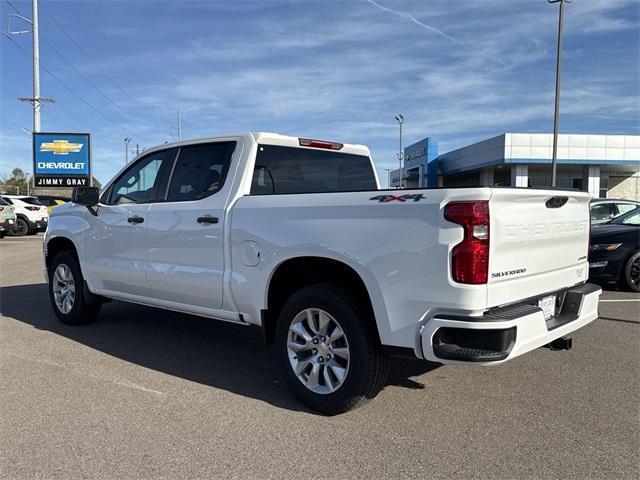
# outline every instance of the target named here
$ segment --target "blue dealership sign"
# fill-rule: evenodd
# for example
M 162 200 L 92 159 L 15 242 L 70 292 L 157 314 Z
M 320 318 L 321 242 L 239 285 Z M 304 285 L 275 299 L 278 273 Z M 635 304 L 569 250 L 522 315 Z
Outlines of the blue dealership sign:
M 90 135 L 86 133 L 60 133 L 38 132 L 33 134 L 33 154 L 35 186 L 60 187 L 89 186 L 91 172 L 90 163 L 91 157 L 90 146 Z

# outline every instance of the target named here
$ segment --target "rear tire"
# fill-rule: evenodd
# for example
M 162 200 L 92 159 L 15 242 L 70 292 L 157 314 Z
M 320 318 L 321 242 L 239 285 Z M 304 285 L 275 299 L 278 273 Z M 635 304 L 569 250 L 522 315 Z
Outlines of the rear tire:
M 290 389 L 303 403 L 312 409 L 327 415 L 335 415 L 358 407 L 377 395 L 386 383 L 388 375 L 388 356 L 381 346 L 367 308 L 359 302 L 346 295 L 344 290 L 329 284 L 318 284 L 301 289 L 290 297 L 281 309 L 276 329 L 277 353 L 281 371 Z
M 70 250 L 59 252 L 54 258 L 49 269 L 49 296 L 55 314 L 63 324 L 72 325 L 79 325 L 89 323 L 95 319 L 100 310 L 101 304 L 88 304 L 84 290 L 84 281 L 76 255 Z
M 20 237 L 25 235 L 29 232 L 29 228 L 28 224 L 25 220 L 21 218 L 17 218 L 15 225 L 15 227 L 12 234 L 14 236 Z
M 640 292 L 640 251 L 636 251 L 638 252 L 633 253 L 627 261 L 624 266 L 622 282 L 628 289 L 634 292 Z

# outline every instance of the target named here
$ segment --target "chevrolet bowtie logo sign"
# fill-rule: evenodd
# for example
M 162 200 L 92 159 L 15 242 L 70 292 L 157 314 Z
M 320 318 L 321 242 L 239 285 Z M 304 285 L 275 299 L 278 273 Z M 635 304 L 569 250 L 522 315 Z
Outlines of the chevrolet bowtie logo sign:
M 69 132 L 34 132 L 32 145 L 33 151 L 33 168 L 35 185 L 39 187 L 64 188 L 70 188 L 78 186 L 90 186 L 91 172 L 90 164 L 91 160 L 91 139 L 89 133 Z
M 71 143 L 67 140 L 55 140 L 52 142 L 44 142 L 41 144 L 40 151 L 43 152 L 53 152 L 54 155 L 67 155 L 70 153 L 75 153 L 80 152 L 84 144 L 80 143 Z

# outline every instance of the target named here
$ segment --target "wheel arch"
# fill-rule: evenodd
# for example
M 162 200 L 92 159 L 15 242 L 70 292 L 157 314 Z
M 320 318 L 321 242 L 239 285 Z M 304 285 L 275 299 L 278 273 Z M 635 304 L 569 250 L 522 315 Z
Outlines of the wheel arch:
M 375 310 L 369 290 L 362 276 L 353 267 L 342 261 L 331 258 L 318 256 L 300 256 L 286 259 L 275 268 L 268 282 L 266 292 L 266 309 L 261 311 L 261 323 L 266 344 L 272 343 L 274 339 L 277 320 L 280 310 L 290 295 L 307 286 L 320 283 L 329 283 L 342 286 L 348 290 L 350 295 L 356 296 L 362 303 L 369 313 L 368 318 L 372 323 L 378 340 L 380 343 L 380 334 L 377 323 Z
M 57 236 L 48 240 L 45 246 L 44 252 L 46 269 L 49 271 L 51 263 L 57 254 L 63 251 L 69 250 L 79 259 L 77 246 L 70 238 L 62 236 Z
M 25 221 L 29 227 L 34 223 L 23 213 L 16 213 L 16 220 L 19 219 L 21 219 Z

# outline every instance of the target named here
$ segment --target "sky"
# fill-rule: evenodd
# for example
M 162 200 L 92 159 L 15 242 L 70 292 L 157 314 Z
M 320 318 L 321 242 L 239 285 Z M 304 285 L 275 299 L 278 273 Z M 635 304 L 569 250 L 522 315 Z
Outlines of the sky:
M 104 184 L 124 163 L 124 137 L 131 137 L 130 150 L 148 147 L 177 139 L 177 109 L 181 112 L 182 139 L 242 131 L 264 131 L 369 145 L 383 184 L 386 179 L 385 168 L 397 168 L 398 128 L 393 116 L 403 113 L 405 146 L 429 135 L 438 141 L 441 153 L 506 132 L 552 132 L 558 7 L 543 0 L 499 0 L 185 1 L 74 1 L 40 0 L 41 95 L 56 100 L 42 108 L 42 131 L 91 132 L 94 175 Z M 561 133 L 640 134 L 640 0 L 573 0 L 565 9 L 560 128 Z M 32 108 L 16 98 L 31 96 L 31 35 L 0 38 L 0 175 L 17 167 L 31 172 Z M 4 30 L 9 14 L 19 12 L 30 18 L 31 0 L 0 0 L 0 24 Z M 12 20 L 14 30 L 27 29 Z

